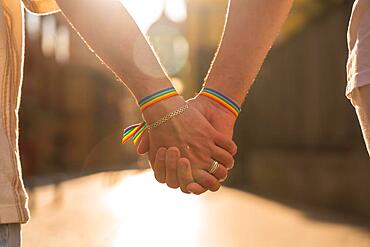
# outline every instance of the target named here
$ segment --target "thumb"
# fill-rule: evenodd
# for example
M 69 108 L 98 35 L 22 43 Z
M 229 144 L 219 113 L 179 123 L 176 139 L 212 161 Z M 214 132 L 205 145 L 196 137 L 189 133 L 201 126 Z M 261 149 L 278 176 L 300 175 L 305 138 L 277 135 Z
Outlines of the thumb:
M 143 134 L 139 143 L 137 146 L 137 152 L 140 156 L 141 155 L 145 154 L 149 152 L 149 136 L 148 131 L 145 131 Z

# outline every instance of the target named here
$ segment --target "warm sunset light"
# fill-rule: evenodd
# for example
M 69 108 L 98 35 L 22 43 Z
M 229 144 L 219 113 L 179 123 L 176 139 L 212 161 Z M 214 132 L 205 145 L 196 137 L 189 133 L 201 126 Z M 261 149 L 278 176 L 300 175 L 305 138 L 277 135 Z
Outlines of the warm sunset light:
M 187 16 L 185 0 L 140 0 L 142 1 L 134 0 L 120 0 L 123 4 L 128 10 L 135 20 L 142 31 L 146 32 L 151 25 L 160 17 L 163 12 L 165 13 L 167 17 L 176 22 L 180 22 L 185 20 Z
M 370 9 L 369 0 L 278 0 L 42 0 L 0 0 L 0 247 L 307 247 L 370 247 L 370 182 Z
M 181 194 L 174 190 L 163 193 L 163 185 L 157 184 L 152 177 L 152 173 L 146 173 L 136 176 L 131 176 L 124 180 L 103 197 L 110 214 L 113 214 L 118 223 L 116 231 L 112 237 L 113 247 L 130 246 L 158 246 L 169 247 L 171 246 L 184 247 L 190 246 L 195 247 L 200 247 L 199 243 L 202 224 L 202 213 L 203 208 L 199 197 Z M 163 233 L 163 240 L 159 242 L 160 237 Z

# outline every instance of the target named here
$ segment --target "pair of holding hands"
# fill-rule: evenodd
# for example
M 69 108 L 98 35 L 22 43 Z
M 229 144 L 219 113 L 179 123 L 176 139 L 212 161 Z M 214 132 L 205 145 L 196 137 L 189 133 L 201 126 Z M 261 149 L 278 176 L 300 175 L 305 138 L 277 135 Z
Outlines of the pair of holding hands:
M 161 183 L 165 183 L 171 188 L 181 188 L 182 192 L 186 193 L 201 194 L 209 190 L 214 192 L 220 189 L 220 183 L 226 179 L 229 171 L 234 165 L 234 156 L 237 151 L 237 146 L 232 140 L 233 130 L 236 118 L 232 113 L 216 102 L 199 94 L 198 96 L 185 102 L 180 96 L 173 97 L 163 102 L 160 102 L 145 110 L 143 113 L 145 120 L 150 123 L 156 120 L 159 115 L 163 115 L 188 103 L 189 108 L 184 113 L 173 118 L 164 124 L 156 128 L 145 131 L 138 145 L 137 149 L 139 154 L 148 153 L 149 157 L 156 180 Z M 215 160 L 220 164 L 215 171 L 209 172 L 210 168 Z

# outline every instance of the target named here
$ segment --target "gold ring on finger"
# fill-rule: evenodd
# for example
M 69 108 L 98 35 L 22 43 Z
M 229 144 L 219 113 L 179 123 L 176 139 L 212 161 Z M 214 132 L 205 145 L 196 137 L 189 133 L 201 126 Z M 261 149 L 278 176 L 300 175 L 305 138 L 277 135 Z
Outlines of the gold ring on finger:
M 210 174 L 214 174 L 220 166 L 220 164 L 216 161 L 214 159 L 211 165 L 208 169 L 208 171 Z

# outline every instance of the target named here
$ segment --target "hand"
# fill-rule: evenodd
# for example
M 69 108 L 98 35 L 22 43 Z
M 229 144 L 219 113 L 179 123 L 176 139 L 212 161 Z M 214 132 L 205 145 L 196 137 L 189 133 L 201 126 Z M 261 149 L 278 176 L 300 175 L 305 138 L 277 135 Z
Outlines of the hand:
M 193 99 L 190 100 L 191 104 L 204 116 L 215 129 L 221 133 L 226 137 L 231 138 L 233 137 L 234 128 L 236 120 L 235 116 L 233 114 L 218 103 L 202 95 L 198 95 Z M 232 154 L 234 156 L 238 150 L 236 148 Z
M 179 159 L 180 153 L 178 149 L 174 148 L 159 148 L 157 154 L 153 167 L 153 169 L 157 180 L 162 183 L 166 182 L 169 187 L 176 188 L 180 185 L 183 192 L 186 192 L 190 191 L 195 194 L 200 194 L 209 189 L 213 191 L 218 190 L 220 184 L 216 184 L 208 172 L 205 172 L 212 162 L 212 160 L 208 159 L 207 167 L 200 172 L 200 171 L 193 173 L 195 178 L 199 183 L 194 183 L 190 167 L 189 160 L 183 159 Z M 207 120 L 212 122 L 223 134 L 218 133 L 219 138 L 231 140 L 235 118 L 234 116 L 216 103 L 203 96 L 199 96 L 196 98 L 188 101 L 189 105 L 202 113 L 203 117 L 206 116 Z M 231 168 L 233 164 L 233 159 L 231 163 L 227 161 L 223 163 L 222 159 L 212 156 L 218 161 L 223 164 L 216 172 L 215 177 L 219 180 L 224 180 L 227 176 L 227 169 Z M 138 147 L 138 154 L 146 153 L 149 149 L 149 135 L 144 135 Z M 235 155 L 236 151 L 236 145 L 234 144 L 225 148 L 231 155 Z M 226 156 L 225 150 L 218 148 L 218 150 Z M 193 120 L 190 126 L 198 126 Z M 173 174 L 167 176 L 165 174 Z M 178 169 L 176 170 L 176 164 Z
M 229 138 L 232 139 L 236 118 L 232 113 L 216 102 L 204 96 L 198 95 L 193 99 L 189 100 L 189 104 L 191 104 L 202 113 L 202 114 L 216 130 L 223 134 L 225 138 Z M 187 191 L 191 191 L 195 194 L 200 194 L 206 192 L 200 190 L 199 186 L 195 183 L 190 183 L 186 188 Z M 178 176 L 185 177 L 188 172 L 182 169 Z M 234 150 L 232 150 L 231 155 L 235 156 L 237 152 L 237 147 L 236 144 Z M 234 163 L 229 167 L 227 167 L 227 170 L 233 169 Z M 221 180 L 222 181 L 226 180 L 228 172 Z M 185 163 L 183 160 L 181 163 Z

